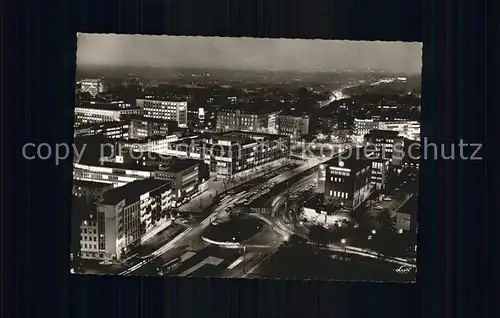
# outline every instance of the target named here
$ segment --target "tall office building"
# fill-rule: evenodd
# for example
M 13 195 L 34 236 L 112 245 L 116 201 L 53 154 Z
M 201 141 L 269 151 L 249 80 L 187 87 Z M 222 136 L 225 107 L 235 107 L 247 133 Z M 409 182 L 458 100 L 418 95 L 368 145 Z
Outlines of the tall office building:
M 403 137 L 399 137 L 399 132 L 395 131 L 387 130 L 372 130 L 369 134 L 365 135 L 365 141 L 375 152 L 376 156 L 383 159 L 390 160 L 390 163 L 395 166 L 401 166 L 402 154 Z
M 337 204 L 347 208 L 353 210 L 360 206 L 369 196 L 371 189 L 371 161 L 363 157 L 353 156 L 345 160 L 336 158 L 329 161 L 324 164 L 324 168 L 326 173 L 325 180 L 325 202 Z
M 154 235 L 171 224 L 171 219 L 168 211 L 171 199 L 171 181 L 148 178 L 129 183 L 121 187 L 105 192 L 102 200 L 97 205 L 97 218 L 93 222 L 85 221 L 82 225 L 82 240 L 83 244 L 82 251 L 87 252 L 88 258 L 102 259 L 107 260 L 120 258 L 123 251 L 132 245 L 138 245 L 146 241 Z M 92 244 L 87 243 L 90 237 Z
M 176 121 L 179 127 L 183 128 L 187 127 L 188 116 L 188 112 L 187 101 L 168 101 L 164 100 L 144 99 L 136 99 L 136 106 L 144 110 L 144 117 L 148 118 L 152 118 L 164 120 L 169 121 Z

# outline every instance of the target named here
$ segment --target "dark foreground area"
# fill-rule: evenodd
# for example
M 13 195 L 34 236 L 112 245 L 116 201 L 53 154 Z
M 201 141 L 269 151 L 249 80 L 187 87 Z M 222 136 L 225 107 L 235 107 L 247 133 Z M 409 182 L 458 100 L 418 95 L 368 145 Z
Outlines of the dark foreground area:
M 399 265 L 385 262 L 360 256 L 340 253 L 335 253 L 311 247 L 304 246 L 302 247 L 286 247 L 282 248 L 272 256 L 262 262 L 257 270 L 252 275 L 253 277 L 270 278 L 288 278 L 305 279 L 355 281 L 400 282 L 415 282 L 415 272 L 405 274 L 395 272 Z

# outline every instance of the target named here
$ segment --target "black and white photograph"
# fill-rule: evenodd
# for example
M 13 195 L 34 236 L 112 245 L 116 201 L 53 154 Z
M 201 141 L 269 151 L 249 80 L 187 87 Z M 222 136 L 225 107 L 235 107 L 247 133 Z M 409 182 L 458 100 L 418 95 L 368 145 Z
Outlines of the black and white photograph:
M 68 147 L 73 153 L 70 270 L 73 274 L 104 275 L 298 279 L 415 283 L 417 268 L 417 245 L 419 189 L 422 42 L 404 42 L 133 35 L 78 33 L 77 38 L 76 85 L 74 115 L 74 143 Z

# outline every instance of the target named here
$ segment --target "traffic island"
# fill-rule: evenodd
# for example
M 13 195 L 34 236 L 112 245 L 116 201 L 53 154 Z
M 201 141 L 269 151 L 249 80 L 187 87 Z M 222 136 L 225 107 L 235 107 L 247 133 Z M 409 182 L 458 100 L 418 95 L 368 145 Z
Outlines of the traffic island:
M 232 246 L 236 246 L 241 243 L 250 239 L 262 230 L 265 224 L 262 220 L 248 215 L 242 216 L 232 216 L 226 221 L 215 225 L 211 225 L 205 232 L 202 238 L 206 243 L 217 245 L 230 247 Z

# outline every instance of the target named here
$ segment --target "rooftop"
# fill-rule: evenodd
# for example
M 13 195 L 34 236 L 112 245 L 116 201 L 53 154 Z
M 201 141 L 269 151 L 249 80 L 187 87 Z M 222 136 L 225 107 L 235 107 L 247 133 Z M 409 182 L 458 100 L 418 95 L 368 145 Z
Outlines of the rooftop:
M 357 170 L 358 168 L 362 168 L 370 164 L 370 159 L 368 158 L 369 154 L 365 148 L 366 147 L 356 148 L 350 151 L 348 150 L 337 156 L 325 162 L 324 165 L 331 166 L 335 166 L 340 167 L 340 161 L 342 161 L 342 167 L 348 169 L 352 169 Z
M 180 172 L 189 168 L 193 166 L 197 165 L 201 163 L 201 161 L 193 159 L 180 159 L 176 157 L 172 157 L 172 160 L 170 164 L 165 166 L 160 166 L 158 170 L 167 172 L 171 172 L 175 173 Z
M 154 123 L 163 123 L 171 125 L 177 125 L 177 121 L 167 120 L 155 118 L 145 117 L 141 115 L 131 114 L 132 115 L 127 115 L 127 119 L 131 120 L 132 121 L 140 121 Z
M 255 140 L 244 136 L 233 135 L 227 134 L 223 134 L 221 135 L 213 135 L 211 139 L 215 141 L 216 144 L 219 141 L 228 141 L 232 143 L 233 144 L 249 144 L 255 142 Z
M 131 182 L 121 187 L 116 188 L 108 191 L 104 194 L 104 199 L 98 204 L 107 205 L 115 205 L 124 199 L 126 200 L 126 205 L 130 204 L 139 200 L 140 196 L 144 194 L 164 186 L 170 186 L 170 181 L 151 178 L 146 178 L 148 179 L 144 179 Z
M 305 116 L 309 117 L 309 115 L 305 112 L 304 112 L 290 108 L 285 108 L 280 114 L 280 116 L 300 117 L 304 117 Z
M 228 136 L 226 135 L 233 136 L 241 136 L 247 138 L 255 139 L 260 137 L 261 138 L 267 138 L 271 140 L 273 139 L 277 139 L 281 137 L 287 137 L 285 136 L 258 132 L 242 131 L 229 131 L 227 132 L 222 133 L 223 136 Z
M 112 185 L 108 183 L 93 182 L 89 181 L 73 180 L 73 186 L 76 187 L 82 187 L 94 189 L 106 189 L 104 188 L 112 187 Z
M 135 100 L 159 101 L 157 102 L 187 102 L 187 99 L 182 97 L 172 96 L 151 96 L 147 95 L 149 96 L 143 96 L 142 98 L 138 98 Z
M 83 124 L 78 126 L 76 129 L 78 130 L 81 129 L 90 129 L 109 128 L 120 127 L 124 125 L 128 125 L 128 123 L 122 121 L 120 122 L 116 121 L 114 122 L 94 123 Z
M 386 130 L 371 130 L 367 135 L 371 137 L 378 138 L 376 137 L 383 138 L 394 138 L 398 137 L 399 133 L 398 131 Z
M 111 110 L 119 111 L 120 110 L 124 110 L 118 104 L 102 102 L 81 102 L 76 105 L 76 108 L 92 109 Z M 126 108 L 129 109 L 131 108 Z
M 237 104 L 233 105 L 227 105 L 218 109 L 218 112 L 234 112 L 238 110 L 242 113 L 249 114 L 256 114 L 277 113 L 278 111 L 273 109 L 269 107 L 258 107 L 257 108 L 255 104 Z

